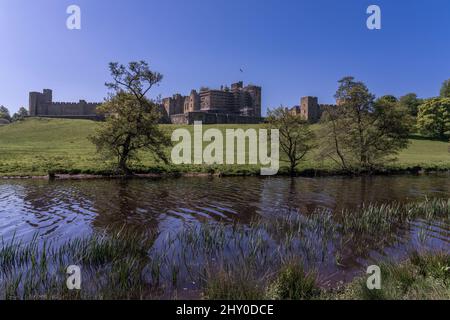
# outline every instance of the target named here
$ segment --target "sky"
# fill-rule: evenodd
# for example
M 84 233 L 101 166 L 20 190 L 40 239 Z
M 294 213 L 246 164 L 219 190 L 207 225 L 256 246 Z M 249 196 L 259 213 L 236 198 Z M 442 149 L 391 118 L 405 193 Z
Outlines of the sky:
M 365 83 L 376 96 L 388 94 L 399 96 L 413 91 L 421 97 L 437 96 L 442 82 L 450 77 L 450 0 L 276 0 L 35 0 L 0 0 L 0 103 L 14 112 L 21 106 L 28 108 L 28 92 L 52 88 L 54 101 L 76 101 L 83 99 L 93 102 L 102 102 L 108 91 L 103 84 L 110 80 L 107 63 L 114 61 L 124 63 L 137 60 L 148 61 L 152 69 L 164 74 L 163 82 L 150 92 L 150 97 L 169 96 L 175 93 L 188 94 L 191 89 L 204 86 L 215 88 L 241 80 L 262 86 L 264 111 L 269 107 L 298 105 L 301 96 L 318 96 L 321 103 L 333 103 L 338 80 L 350 74 Z M 74 4 L 81 8 L 81 30 L 70 30 L 66 27 L 67 7 Z M 377 4 L 381 9 L 381 30 L 369 30 L 366 25 L 368 5 Z

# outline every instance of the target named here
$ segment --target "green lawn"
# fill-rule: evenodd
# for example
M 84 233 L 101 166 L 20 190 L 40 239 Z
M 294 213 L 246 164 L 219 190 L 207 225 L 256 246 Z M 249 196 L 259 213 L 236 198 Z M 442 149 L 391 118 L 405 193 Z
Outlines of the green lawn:
M 110 165 L 101 159 L 95 152 L 95 148 L 88 139 L 89 135 L 94 133 L 96 127 L 99 123 L 86 120 L 42 119 L 29 119 L 25 121 L 4 126 L 0 126 L 0 176 L 29 175 L 46 175 L 49 170 L 58 170 L 79 171 L 87 173 L 111 169 Z M 449 145 L 445 142 L 419 139 L 412 139 L 410 147 L 399 154 L 395 167 L 410 167 L 414 166 L 450 168 L 450 154 L 448 149 Z M 324 169 L 332 167 L 329 163 L 320 163 L 311 159 L 301 165 L 301 169 Z M 228 171 L 237 173 L 254 172 L 257 168 L 249 166 L 228 167 L 220 166 L 218 171 Z M 142 153 L 140 168 L 148 168 L 160 166 L 150 155 Z M 243 128 L 260 127 L 257 125 L 215 125 L 223 131 L 227 128 Z M 185 166 L 180 170 L 189 171 L 209 171 L 205 166 Z M 164 128 L 169 132 L 181 126 L 165 125 Z M 192 132 L 193 126 L 184 126 Z

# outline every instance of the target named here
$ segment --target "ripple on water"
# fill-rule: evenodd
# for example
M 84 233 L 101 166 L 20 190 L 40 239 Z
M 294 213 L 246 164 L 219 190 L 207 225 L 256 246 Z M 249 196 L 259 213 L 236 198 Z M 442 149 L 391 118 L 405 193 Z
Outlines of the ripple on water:
M 173 229 L 174 225 L 181 226 L 186 223 L 201 223 L 214 221 L 227 224 L 236 223 L 247 224 L 256 219 L 273 216 L 285 212 L 297 211 L 303 214 L 311 214 L 317 208 L 331 209 L 336 214 L 345 208 L 349 209 L 356 208 L 363 203 L 377 203 L 395 201 L 405 202 L 415 200 L 423 200 L 426 196 L 447 198 L 450 193 L 450 180 L 448 175 L 432 175 L 428 176 L 406 176 L 350 178 L 265 178 L 187 178 L 160 180 L 137 180 L 125 181 L 109 180 L 87 181 L 0 181 L 0 233 L 6 240 L 14 235 L 31 238 L 33 234 L 37 233 L 44 238 L 66 239 L 99 230 L 127 227 L 144 230 L 156 230 L 162 233 L 166 230 Z M 438 221 L 429 226 L 429 236 L 449 243 L 449 226 Z

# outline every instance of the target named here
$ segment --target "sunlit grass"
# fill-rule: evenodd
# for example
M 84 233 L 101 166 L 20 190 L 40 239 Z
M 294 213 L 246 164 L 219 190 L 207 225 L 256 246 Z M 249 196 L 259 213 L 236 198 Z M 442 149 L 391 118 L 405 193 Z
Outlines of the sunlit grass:
M 73 174 L 107 174 L 112 172 L 112 163 L 104 161 L 96 154 L 94 145 L 88 140 L 88 136 L 94 134 L 95 129 L 100 123 L 87 120 L 47 119 L 28 119 L 24 121 L 0 127 L 0 176 L 22 176 L 47 175 L 49 171 Z M 403 169 L 418 166 L 428 169 L 450 169 L 450 161 L 449 144 L 444 141 L 423 140 L 419 137 L 411 140 L 409 148 L 402 151 L 398 156 L 398 162 L 388 165 L 393 169 Z M 224 175 L 252 175 L 259 174 L 259 167 L 248 165 L 226 165 L 206 166 L 202 165 L 168 166 L 158 162 L 148 153 L 143 152 L 140 156 L 140 162 L 133 165 L 135 170 L 144 173 L 152 172 L 159 173 L 176 173 L 195 172 L 212 173 Z M 328 161 L 317 161 L 312 153 L 297 169 L 306 173 L 316 174 L 315 170 L 332 173 L 340 169 Z M 239 128 L 243 129 L 254 128 L 262 128 L 262 125 L 220 125 L 208 126 L 204 125 L 204 130 L 213 127 L 222 130 Z M 193 132 L 193 126 L 163 125 L 164 130 L 169 134 L 176 128 L 184 128 Z M 287 173 L 286 168 L 281 168 L 280 173 Z M 312 129 L 317 129 L 318 125 L 314 125 Z M 282 167 L 288 164 L 282 161 Z

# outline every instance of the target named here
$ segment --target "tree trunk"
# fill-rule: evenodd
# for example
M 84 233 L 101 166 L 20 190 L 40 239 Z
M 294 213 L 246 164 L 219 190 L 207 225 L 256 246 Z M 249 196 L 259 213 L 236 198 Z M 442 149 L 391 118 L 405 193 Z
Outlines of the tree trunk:
M 120 159 L 118 165 L 120 171 L 127 176 L 130 176 L 132 173 L 127 164 L 128 160 L 128 157 L 130 153 L 129 147 L 130 143 L 130 138 L 128 137 L 125 142 L 122 149 L 122 154 L 120 155 Z
M 295 170 L 296 166 L 296 163 L 291 161 L 290 168 L 290 173 L 291 177 L 294 177 L 296 174 Z

